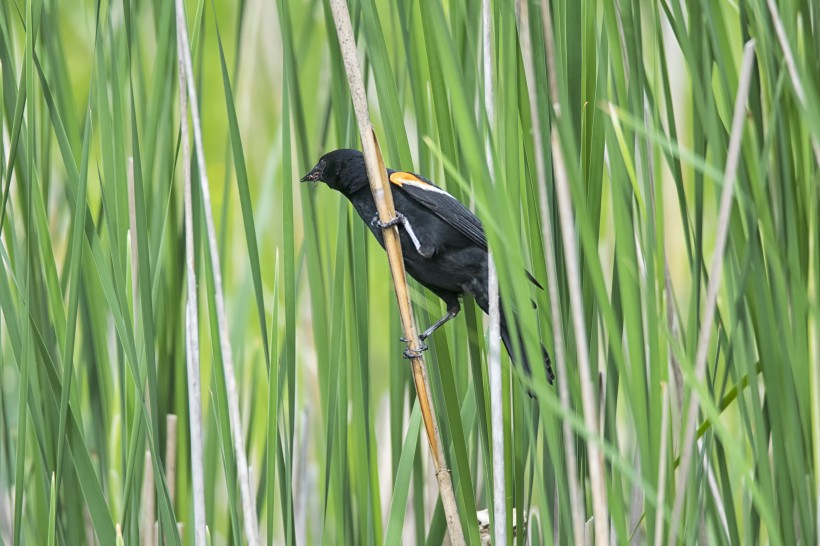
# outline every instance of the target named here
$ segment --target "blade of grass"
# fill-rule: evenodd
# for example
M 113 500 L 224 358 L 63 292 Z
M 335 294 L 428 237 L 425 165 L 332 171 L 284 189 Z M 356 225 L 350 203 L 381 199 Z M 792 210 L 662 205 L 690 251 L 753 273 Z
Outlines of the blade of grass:
M 536 169 L 538 184 L 539 203 L 543 217 L 541 223 L 542 238 L 545 249 L 550 306 L 559 393 L 562 406 L 568 410 L 570 408 L 568 368 L 565 356 L 558 281 L 558 274 L 553 256 L 555 257 L 554 238 L 547 199 L 547 176 L 543 155 L 537 151 L 543 149 L 543 137 L 538 110 L 535 88 L 534 60 L 527 30 L 529 25 L 529 7 L 520 6 L 522 29 L 519 34 L 521 41 L 530 99 L 531 114 L 536 151 Z M 583 534 L 583 525 L 584 519 L 582 504 L 583 493 L 577 481 L 578 475 L 574 440 L 568 423 L 564 422 L 563 428 L 565 456 L 568 473 L 572 529 L 576 542 Z M 552 37 L 551 4 L 542 5 L 546 47 L 549 58 L 554 59 Z M 554 101 L 558 101 L 556 78 L 552 66 L 548 64 L 549 69 L 551 93 Z
M 724 174 L 725 184 L 721 194 L 719 221 L 714 254 L 710 268 L 710 278 L 694 369 L 696 381 L 702 382 L 705 372 L 707 353 L 723 266 L 723 254 L 726 244 L 733 197 L 733 191 L 736 175 L 745 118 L 745 112 L 754 59 L 754 40 L 745 44 L 741 78 L 737 94 L 728 156 Z M 697 393 L 693 393 L 687 412 L 682 449 L 679 483 L 686 484 L 691 461 L 699 400 Z M 680 523 L 680 516 L 687 488 L 679 487 L 676 492 L 670 536 L 670 541 L 675 543 Z
M 397 544 L 401 542 L 401 533 L 403 528 L 412 470 L 416 454 L 421 422 L 421 414 L 418 401 L 413 406 L 399 462 L 398 470 L 395 478 L 387 526 L 384 539 L 384 544 Z
M 195 546 L 206 546 L 206 524 L 202 443 L 202 409 L 201 405 L 199 328 L 195 263 L 194 234 L 190 146 L 188 124 L 188 101 L 186 83 L 185 64 L 181 58 L 178 61 L 178 69 L 180 116 L 180 138 L 182 149 L 182 157 L 184 196 L 185 246 L 186 266 L 186 282 L 187 288 L 185 310 L 186 354 L 186 365 L 188 385 L 189 425 L 191 456 L 191 473 L 193 493 L 194 541 Z M 180 51 L 183 46 L 182 37 L 178 29 L 176 45 Z
M 194 129 L 194 140 L 199 172 L 201 194 L 204 204 L 205 225 L 211 260 L 210 264 L 214 282 L 214 297 L 217 311 L 219 340 L 224 371 L 228 402 L 228 412 L 237 465 L 237 477 L 241 495 L 246 539 L 251 546 L 257 546 L 258 540 L 255 510 L 252 505 L 248 476 L 248 465 L 239 413 L 238 398 L 232 353 L 229 339 L 224 300 L 221 271 L 212 212 L 199 117 L 199 107 L 193 79 L 193 73 L 185 21 L 184 5 L 181 0 L 176 0 L 177 27 L 182 47 L 178 49 L 184 65 Z
M 246 164 L 238 122 L 236 114 L 235 103 L 230 83 L 219 27 L 215 21 L 227 112 L 228 116 L 233 156 L 236 173 L 246 240 L 250 262 L 252 278 L 263 347 L 267 368 L 271 364 L 269 348 L 266 335 L 267 329 L 265 314 L 264 298 L 262 288 L 260 261 L 256 238 L 256 230 L 253 215 Z

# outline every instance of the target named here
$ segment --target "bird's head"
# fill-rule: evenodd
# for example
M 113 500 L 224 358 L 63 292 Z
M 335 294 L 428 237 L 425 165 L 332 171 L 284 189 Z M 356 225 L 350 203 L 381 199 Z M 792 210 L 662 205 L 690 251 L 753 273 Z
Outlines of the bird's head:
M 368 183 L 366 168 L 363 155 L 360 151 L 351 149 L 339 149 L 323 155 L 313 169 L 301 178 L 301 182 L 323 182 L 328 186 L 346 195 L 350 195 Z

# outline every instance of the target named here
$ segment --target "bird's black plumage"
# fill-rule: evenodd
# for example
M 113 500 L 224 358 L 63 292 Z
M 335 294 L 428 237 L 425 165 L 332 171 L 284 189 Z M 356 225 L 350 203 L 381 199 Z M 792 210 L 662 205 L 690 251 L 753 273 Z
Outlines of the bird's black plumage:
M 485 314 L 489 309 L 488 278 L 488 251 L 486 238 L 480 220 L 454 197 L 425 178 L 410 172 L 387 170 L 395 208 L 403 222 L 398 229 L 406 270 L 411 276 L 442 299 L 447 307 L 448 314 L 420 335 L 425 338 L 460 311 L 459 297 L 464 294 L 471 294 Z M 383 233 L 378 221 L 378 212 L 369 186 L 363 154 L 359 150 L 341 149 L 325 154 L 302 181 L 321 181 L 346 196 L 379 242 L 384 247 Z M 502 340 L 510 356 L 514 359 L 514 349 L 507 324 L 507 318 L 502 312 L 501 325 Z M 553 377 L 548 352 L 541 347 L 548 378 L 552 381 Z M 519 361 L 529 373 L 529 364 L 525 356 Z

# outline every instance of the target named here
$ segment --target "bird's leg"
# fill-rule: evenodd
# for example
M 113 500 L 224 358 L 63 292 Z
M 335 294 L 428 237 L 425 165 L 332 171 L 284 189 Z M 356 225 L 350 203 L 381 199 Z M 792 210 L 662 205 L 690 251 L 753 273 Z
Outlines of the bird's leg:
M 453 306 L 449 306 L 447 314 L 440 319 L 423 332 L 419 334 L 419 338 L 422 342 L 431 335 L 436 330 L 447 322 L 455 317 L 460 311 L 460 306 L 457 305 Z M 401 341 L 405 342 L 409 341 L 404 338 L 401 338 Z
M 419 337 L 422 341 L 431 335 L 436 330 L 444 324 L 453 318 L 459 313 L 459 309 L 453 310 L 448 310 L 448 313 L 440 319 L 419 335 Z
M 405 215 L 400 212 L 396 211 L 396 217 L 386 222 L 381 222 L 377 214 L 371 221 L 371 225 L 386 229 L 400 223 L 402 224 L 410 237 L 417 251 L 421 254 L 421 244 L 414 231 L 410 222 Z

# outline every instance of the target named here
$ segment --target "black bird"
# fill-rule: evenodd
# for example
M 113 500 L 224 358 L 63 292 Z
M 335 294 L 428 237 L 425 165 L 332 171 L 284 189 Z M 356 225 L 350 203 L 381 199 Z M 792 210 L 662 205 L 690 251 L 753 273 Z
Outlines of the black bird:
M 419 335 L 422 342 L 438 328 L 458 314 L 460 310 L 459 297 L 466 293 L 472 295 L 485 314 L 489 309 L 488 280 L 488 250 L 486 237 L 480 220 L 454 197 L 425 178 L 414 173 L 387 169 L 397 217 L 394 224 L 400 224 L 399 231 L 403 256 L 407 272 L 420 283 L 441 298 L 447 306 L 447 314 Z M 357 150 L 341 149 L 326 153 L 316 165 L 301 181 L 322 182 L 346 196 L 379 242 L 384 247 L 382 227 L 369 185 L 363 153 Z M 502 340 L 511 358 L 516 360 L 506 318 L 502 312 L 500 327 Z M 548 353 L 542 345 L 542 353 L 548 379 L 551 383 L 554 378 Z M 530 373 L 529 363 L 525 355 L 520 361 L 526 372 Z M 532 276 L 527 274 L 530 280 L 540 287 Z M 411 353 L 405 350 L 405 356 L 410 357 Z

